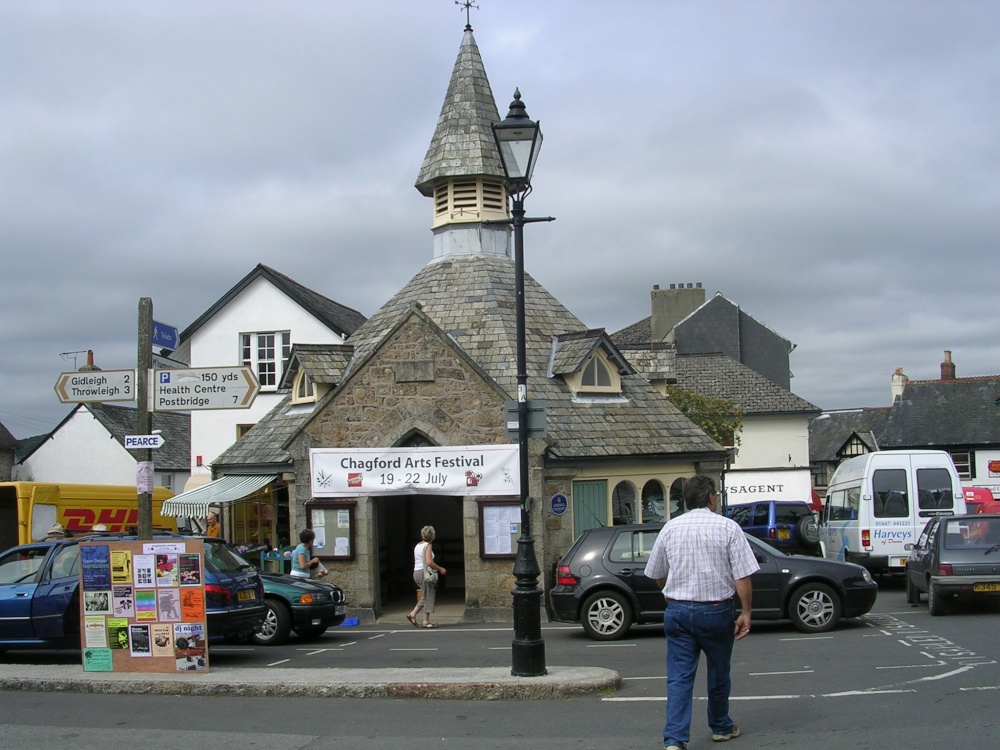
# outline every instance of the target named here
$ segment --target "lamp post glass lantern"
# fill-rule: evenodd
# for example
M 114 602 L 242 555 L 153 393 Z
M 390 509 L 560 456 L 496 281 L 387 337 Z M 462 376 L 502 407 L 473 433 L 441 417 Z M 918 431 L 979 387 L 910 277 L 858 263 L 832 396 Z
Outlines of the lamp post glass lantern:
M 513 593 L 514 638 L 512 644 L 512 676 L 541 676 L 546 674 L 544 644 L 541 634 L 541 606 L 542 592 L 538 584 L 540 574 L 531 533 L 529 487 L 527 379 L 525 319 L 523 245 L 523 227 L 526 222 L 523 201 L 531 189 L 530 181 L 542 140 L 539 124 L 528 118 L 519 90 L 516 90 L 506 118 L 492 127 L 494 136 L 506 177 L 506 189 L 512 200 L 511 221 L 514 233 L 516 314 L 519 472 L 520 480 L 521 533 L 517 543 L 517 553 L 514 567 L 515 585 Z

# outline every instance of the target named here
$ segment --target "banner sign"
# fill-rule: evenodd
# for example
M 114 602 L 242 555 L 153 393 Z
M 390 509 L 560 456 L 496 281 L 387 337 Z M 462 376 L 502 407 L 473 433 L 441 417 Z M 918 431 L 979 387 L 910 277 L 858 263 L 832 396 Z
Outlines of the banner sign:
M 422 494 L 455 496 L 478 495 L 520 495 L 518 445 L 502 445 L 356 449 L 344 448 L 310 449 L 311 488 L 313 498 L 408 494 Z

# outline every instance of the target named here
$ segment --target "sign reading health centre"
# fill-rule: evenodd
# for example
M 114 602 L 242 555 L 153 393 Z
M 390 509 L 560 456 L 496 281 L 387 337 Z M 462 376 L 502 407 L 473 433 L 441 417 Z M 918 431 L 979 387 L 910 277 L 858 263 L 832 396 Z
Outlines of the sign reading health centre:
M 478 495 L 520 495 L 518 445 L 486 445 L 480 446 L 351 449 L 347 448 L 311 449 L 310 464 L 312 496 L 316 498 L 404 494 L 422 494 L 455 496 Z

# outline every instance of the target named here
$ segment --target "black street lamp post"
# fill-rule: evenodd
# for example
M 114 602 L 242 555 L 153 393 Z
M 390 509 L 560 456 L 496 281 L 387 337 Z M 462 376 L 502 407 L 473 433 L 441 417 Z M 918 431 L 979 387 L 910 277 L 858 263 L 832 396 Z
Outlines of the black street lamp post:
M 525 219 L 524 198 L 531 190 L 530 180 L 542 141 L 540 126 L 529 117 L 516 89 L 506 118 L 492 127 L 506 177 L 506 189 L 512 200 L 511 222 L 514 232 L 517 359 L 517 401 L 521 521 L 521 534 L 517 542 L 517 553 L 514 567 L 515 585 L 513 593 L 514 639 L 512 643 L 512 676 L 541 676 L 546 674 L 544 644 L 541 634 L 541 609 L 542 591 L 538 584 L 540 573 L 531 532 L 529 485 L 527 373 L 524 284 L 523 229 L 525 223 L 552 219 Z

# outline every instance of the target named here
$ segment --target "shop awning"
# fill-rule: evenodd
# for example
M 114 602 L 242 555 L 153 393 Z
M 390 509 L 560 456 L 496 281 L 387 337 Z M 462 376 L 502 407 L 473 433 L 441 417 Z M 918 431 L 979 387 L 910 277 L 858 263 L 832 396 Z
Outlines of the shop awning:
M 276 474 L 241 475 L 237 474 L 224 476 L 205 485 L 173 497 L 163 503 L 161 515 L 182 518 L 205 518 L 211 505 L 220 505 L 238 500 L 248 496 L 278 479 Z

